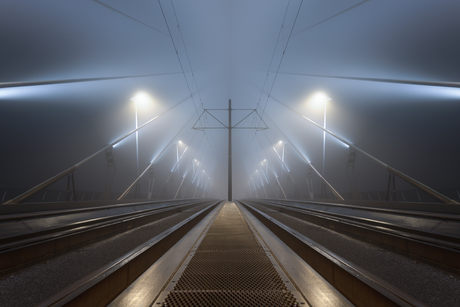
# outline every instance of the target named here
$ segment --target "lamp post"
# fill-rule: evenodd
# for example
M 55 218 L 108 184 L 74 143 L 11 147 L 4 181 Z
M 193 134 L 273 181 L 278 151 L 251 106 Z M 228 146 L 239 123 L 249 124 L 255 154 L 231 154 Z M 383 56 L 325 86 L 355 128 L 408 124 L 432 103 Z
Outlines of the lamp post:
M 180 141 L 175 142 L 176 146 L 176 157 L 177 169 L 177 173 L 178 179 L 180 176 L 180 167 L 179 150 L 179 145 L 183 143 L 179 140 Z M 173 178 L 173 186 L 175 185 L 174 181 L 174 175 Z
M 141 104 L 145 104 L 149 101 L 149 97 L 145 94 L 144 93 L 140 93 L 133 97 L 129 100 L 134 101 L 135 109 L 135 124 L 137 130 L 138 128 L 138 105 Z M 136 131 L 136 155 L 137 173 L 136 173 L 138 178 L 139 176 L 139 148 L 138 143 L 139 145 L 138 135 L 138 131 Z M 136 183 L 135 192 L 135 198 L 139 198 L 140 196 L 140 188 L 139 183 Z
M 317 106 L 319 107 L 324 106 L 324 113 L 323 126 L 325 130 L 326 129 L 327 117 L 327 102 L 331 100 L 332 99 L 328 97 L 323 93 L 317 93 L 313 98 L 313 103 Z M 323 133 L 323 158 L 322 175 L 325 176 L 325 146 L 326 132 L 324 129 Z M 325 193 L 326 189 L 326 188 L 323 181 L 321 190 L 321 194 Z

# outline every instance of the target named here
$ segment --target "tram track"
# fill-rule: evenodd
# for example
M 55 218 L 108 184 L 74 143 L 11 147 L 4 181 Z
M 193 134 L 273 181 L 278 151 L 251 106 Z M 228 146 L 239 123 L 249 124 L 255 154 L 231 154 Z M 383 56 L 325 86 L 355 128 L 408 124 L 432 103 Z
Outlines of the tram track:
M 417 300 L 376 276 L 325 248 L 321 245 L 306 236 L 273 218 L 244 201 L 239 201 L 243 206 L 279 238 L 335 288 L 347 298 L 354 306 L 425 306 L 423 303 Z
M 328 203 L 308 202 L 290 202 L 267 200 L 262 201 L 256 200 L 247 200 L 247 203 L 272 209 L 278 212 L 286 214 L 326 228 L 359 238 L 365 241 L 381 245 L 402 252 L 417 256 L 427 261 L 456 270 L 460 270 L 460 219 L 460 215 L 431 212 L 388 209 L 382 208 L 361 207 Z
M 224 223 L 225 232 L 211 232 L 212 241 L 206 239 L 206 233 L 215 218 L 208 215 L 215 207 L 216 203 L 166 231 L 118 259 L 77 282 L 37 306 L 105 306 L 109 303 L 111 307 L 120 306 L 135 302 L 137 306 L 170 306 L 166 301 L 169 294 L 180 295 L 184 290 L 176 289 L 175 285 L 179 282 L 182 274 L 186 274 L 189 285 L 194 289 L 194 274 L 209 288 L 183 293 L 192 306 L 199 306 L 192 302 L 196 296 L 200 304 L 207 304 L 207 297 L 220 296 L 220 306 L 226 306 L 225 297 L 231 302 L 247 297 L 248 305 L 260 304 L 260 301 L 251 299 L 250 289 L 245 288 L 248 276 L 257 276 L 261 272 L 251 273 L 247 263 L 237 260 L 236 251 L 232 244 L 239 246 L 247 246 L 239 238 L 242 234 L 241 223 L 226 222 L 222 216 L 219 223 Z M 341 306 L 385 306 L 425 306 L 422 303 L 346 260 L 339 257 L 248 204 L 244 202 L 237 202 L 237 206 L 257 239 L 260 248 L 271 258 L 274 265 L 284 281 L 292 283 L 291 291 L 302 291 L 302 282 L 282 274 L 288 274 L 291 264 L 279 263 L 271 257 L 285 258 L 276 251 L 272 251 L 270 245 L 265 243 L 273 240 L 274 234 L 292 249 L 280 253 L 296 254 L 326 279 L 319 287 L 308 294 L 297 294 L 297 303 L 290 302 L 287 306 L 326 306 L 325 302 L 340 302 Z M 199 221 L 191 222 L 194 218 L 204 219 L 207 215 L 208 221 L 196 235 L 196 239 L 187 239 L 191 244 L 177 262 L 178 268 L 161 273 L 170 263 L 166 264 L 162 255 L 191 230 L 190 226 L 197 225 Z M 214 251 L 221 255 L 209 263 L 196 260 L 202 269 L 194 273 L 184 273 L 193 262 L 193 258 L 202 248 L 204 253 Z M 244 264 L 245 269 L 239 269 L 232 264 L 222 271 L 211 271 L 207 273 L 206 267 L 222 266 L 215 263 L 219 259 Z M 210 281 L 214 278 L 218 278 L 217 285 L 232 284 L 240 290 L 214 288 L 217 284 Z M 347 298 L 331 300 L 332 292 L 337 290 Z M 264 231 L 256 223 L 262 223 L 273 234 L 263 236 Z M 226 235 L 238 239 L 227 247 Z M 249 247 L 240 247 L 243 254 L 247 253 Z M 157 248 L 163 251 L 151 254 L 150 250 Z M 160 286 L 157 277 L 164 274 L 163 280 Z M 246 281 L 240 284 L 235 284 L 234 278 Z M 259 289 L 254 295 L 260 295 L 263 289 Z M 200 247 L 201 242 L 207 242 L 204 247 Z M 230 276 L 232 280 L 226 281 L 222 280 Z M 188 224 L 188 229 L 179 229 Z M 247 277 L 236 277 L 240 273 Z M 313 291 L 316 298 L 310 298 Z M 232 236 L 232 227 L 236 227 Z M 227 255 L 221 254 L 227 249 Z M 145 297 L 145 302 L 139 297 Z M 156 265 L 156 261 L 163 261 Z M 177 298 L 175 304 L 181 300 Z
M 211 202 L 207 200 L 182 200 L 180 201 L 144 202 L 111 205 L 99 207 L 79 208 L 4 215 L 0 219 L 0 234 L 0 271 L 8 272 L 13 271 L 25 265 L 31 264 L 56 254 L 107 238 L 114 235 L 161 219 L 194 207 L 204 205 Z
M 257 255 L 266 253 L 282 280 L 295 295 L 297 303 L 290 299 L 289 306 L 427 306 L 420 301 L 397 287 L 328 249 L 299 232 L 274 218 L 270 213 L 276 211 L 273 203 L 264 210 L 260 210 L 263 204 L 250 201 L 239 201 L 228 203 L 207 200 L 199 206 L 194 206 L 186 217 L 157 233 L 147 241 L 88 273 L 47 298 L 35 306 L 125 306 L 129 305 L 144 306 L 169 306 L 166 299 L 171 292 L 176 297 L 186 290 L 176 289 L 175 285 L 190 265 L 195 262 L 200 263 L 199 269 L 187 275 L 188 284 L 195 290 L 187 290 L 184 297 L 193 301 L 193 297 L 199 297 L 198 304 L 204 304 L 209 297 L 218 296 L 222 306 L 226 306 L 225 297 L 230 301 L 247 299 L 248 305 L 260 304 L 260 300 L 251 298 L 251 290 L 246 288 L 247 278 L 258 278 L 260 271 L 251 272 L 245 259 L 247 252 L 258 250 Z M 193 260 L 196 254 L 217 252 L 219 256 L 209 258 L 211 262 Z M 234 205 L 232 217 L 225 217 L 229 209 L 224 210 L 224 217 L 216 219 L 223 206 Z M 213 240 L 207 239 L 207 232 L 216 220 L 225 228 L 221 230 L 213 230 L 210 235 Z M 193 273 L 209 289 L 195 288 Z M 245 247 L 241 236 L 252 242 L 259 247 Z M 238 289 L 222 287 L 214 290 L 215 285 L 231 284 Z M 242 228 L 247 223 L 252 235 L 248 233 L 243 235 Z M 237 214 L 244 218 L 245 222 L 232 222 Z M 230 261 L 236 264 L 216 264 L 216 260 Z M 233 266 L 238 263 L 244 266 L 239 269 Z M 263 297 L 261 287 L 256 294 Z M 226 243 L 232 236 L 236 241 Z M 180 304 L 181 300 L 177 297 L 175 305 Z M 236 277 L 239 273 L 247 277 Z M 203 242 L 207 242 L 204 247 L 199 245 Z M 215 282 L 211 282 L 212 278 L 217 278 Z M 224 278 L 231 278 L 227 283 Z M 240 279 L 242 283 L 234 283 Z M 307 266 L 311 268 L 304 272 Z
M 178 241 L 185 235 L 211 211 L 222 201 L 214 201 L 201 210 L 159 234 L 115 260 L 103 266 L 44 301 L 36 306 L 106 306 L 124 290 Z

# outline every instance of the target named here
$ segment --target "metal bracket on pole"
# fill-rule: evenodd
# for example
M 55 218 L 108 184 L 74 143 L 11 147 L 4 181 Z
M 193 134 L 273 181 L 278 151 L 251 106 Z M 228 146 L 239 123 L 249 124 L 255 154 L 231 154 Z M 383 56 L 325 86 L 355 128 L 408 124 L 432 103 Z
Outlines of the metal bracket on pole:
M 359 194 L 357 186 L 356 178 L 355 174 L 354 169 L 356 158 L 356 151 L 353 147 L 349 147 L 349 152 L 346 169 L 348 179 L 353 197 L 354 200 L 359 200 Z M 350 174 L 349 169 L 351 169 L 351 177 Z

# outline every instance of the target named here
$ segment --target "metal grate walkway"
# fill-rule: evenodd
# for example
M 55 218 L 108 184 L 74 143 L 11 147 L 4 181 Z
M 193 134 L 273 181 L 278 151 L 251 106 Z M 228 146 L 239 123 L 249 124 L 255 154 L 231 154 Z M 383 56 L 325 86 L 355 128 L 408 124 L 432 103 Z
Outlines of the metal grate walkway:
M 237 207 L 234 203 L 227 203 L 223 207 L 206 234 L 192 259 L 172 290 L 163 302 L 163 306 L 286 306 L 299 306 L 293 294 L 288 290 L 241 214 Z

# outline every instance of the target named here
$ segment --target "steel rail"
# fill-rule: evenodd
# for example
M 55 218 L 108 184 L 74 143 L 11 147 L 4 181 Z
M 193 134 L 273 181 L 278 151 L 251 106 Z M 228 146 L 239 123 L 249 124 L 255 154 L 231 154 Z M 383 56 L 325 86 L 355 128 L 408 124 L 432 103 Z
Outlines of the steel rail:
M 331 217 L 333 219 L 347 222 L 351 221 L 356 222 L 360 225 L 370 225 L 380 231 L 397 231 L 399 235 L 403 232 L 408 234 L 409 237 L 412 234 L 417 235 L 417 239 L 422 238 L 427 241 L 434 239 L 431 243 L 448 247 L 460 250 L 460 236 L 454 236 L 438 231 L 430 229 L 425 231 L 422 227 L 415 228 L 386 221 L 379 220 L 373 213 L 374 218 L 358 216 L 344 213 L 343 210 L 336 212 L 330 210 L 334 205 L 324 203 L 321 205 L 330 209 L 324 210 L 297 206 L 283 203 L 282 201 L 278 201 L 264 200 L 265 202 L 258 200 L 253 202 L 265 206 L 275 207 L 281 211 L 289 211 L 297 213 L 313 214 L 317 216 Z M 436 220 L 441 220 L 444 222 L 460 222 L 460 216 L 434 215 L 427 213 L 412 212 L 395 210 L 389 210 L 351 206 L 336 206 L 343 209 L 348 209 L 354 213 L 357 211 L 365 211 L 385 215 L 400 216 Z
M 40 303 L 37 307 L 54 306 L 106 306 L 142 274 L 167 251 L 223 201 L 219 201 L 211 204 L 197 213 L 165 231 L 128 253 L 61 291 L 50 298 Z
M 145 201 L 113 204 L 108 204 L 107 201 L 102 201 L 99 206 L 97 203 L 87 207 L 81 207 L 67 208 L 61 209 L 59 208 L 47 210 L 41 210 L 43 208 L 38 208 L 40 211 L 13 213 L 6 213 L 0 212 L 0 224 L 5 221 L 18 221 L 22 219 L 40 218 L 44 218 L 61 214 L 78 213 L 88 212 L 95 211 L 103 209 L 107 210 L 117 208 L 142 205 L 159 203 L 178 202 L 179 200 L 151 200 Z M 189 199 L 182 199 L 182 201 L 186 201 Z M 61 203 L 61 205 L 65 205 L 67 203 Z
M 424 304 L 370 273 L 337 255 L 291 228 L 285 225 L 243 201 L 237 201 L 241 204 L 295 252 L 299 256 L 321 275 L 350 301 L 357 306 L 375 306 L 379 307 L 396 306 L 425 306 Z
M 199 206 L 210 202 L 197 201 L 191 201 L 185 202 L 183 201 L 176 205 L 158 208 L 151 208 L 135 212 L 131 212 L 76 222 L 46 229 L 42 229 L 34 232 L 25 233 L 1 240 L 5 243 L 0 245 L 0 270 L 11 270 L 25 263 L 33 262 L 61 251 L 68 250 L 96 240 L 100 240 L 124 231 L 135 228 L 193 207 Z
M 0 220 L 0 231 L 4 231 L 0 237 L 0 250 L 4 250 L 8 243 L 32 239 L 42 235 L 55 233 L 61 231 L 112 220 L 122 217 L 128 217 L 157 211 L 165 209 L 177 208 L 188 204 L 187 202 L 193 202 L 193 200 L 176 200 L 172 201 L 156 202 L 135 203 L 124 205 L 107 206 L 92 208 L 65 210 L 58 210 L 47 213 L 40 212 L 37 214 L 32 213 L 26 214 L 15 214 L 9 215 Z M 17 226 L 10 232 L 7 231 L 12 222 Z M 123 212 L 123 208 L 128 208 L 136 206 L 128 212 Z M 26 223 L 22 224 L 23 220 Z
M 395 203 L 398 204 L 402 204 L 412 206 L 413 210 L 407 209 L 393 208 L 374 206 L 366 206 L 359 202 L 354 201 L 332 202 L 322 201 L 300 200 L 267 199 L 267 201 L 275 203 L 298 203 L 306 205 L 310 204 L 315 205 L 335 207 L 375 212 L 401 214 L 409 216 L 425 218 L 434 218 L 442 220 L 456 221 L 460 221 L 460 211 L 458 207 L 454 206 L 450 208 L 442 208 L 447 211 L 424 211 L 421 209 L 417 209 L 413 208 L 416 205 L 431 205 L 428 203 Z M 383 205 L 387 203 L 383 201 L 377 202 Z M 448 211 L 448 209 L 458 209 L 456 210 L 452 210 Z M 293 207 L 297 207 L 299 206 L 289 205 Z
M 418 256 L 429 261 L 448 266 L 457 270 L 460 269 L 460 237 L 455 237 L 435 231 L 418 229 L 379 220 L 361 217 L 356 217 L 349 215 L 322 210 L 317 210 L 309 208 L 303 208 L 268 201 L 264 202 L 251 200 L 251 203 L 269 207 L 273 209 L 275 208 L 288 215 L 299 218 L 317 225 L 341 232 L 370 241 L 376 242 L 385 246 Z M 402 216 L 408 213 L 405 211 L 401 212 L 396 210 L 384 211 L 373 208 L 366 208 L 367 211 L 390 213 L 398 213 Z M 426 218 L 430 215 L 413 212 L 412 214 L 416 217 Z M 458 222 L 460 217 L 456 216 L 453 220 Z M 447 220 L 446 216 L 441 216 L 440 219 Z M 353 206 L 351 209 L 356 210 Z

